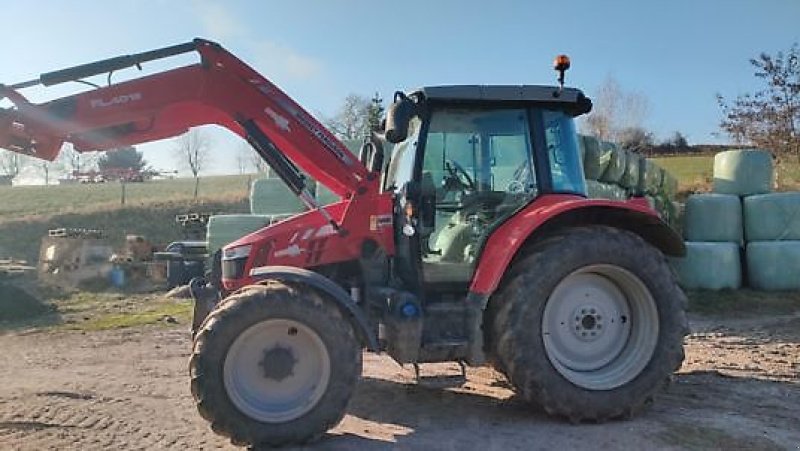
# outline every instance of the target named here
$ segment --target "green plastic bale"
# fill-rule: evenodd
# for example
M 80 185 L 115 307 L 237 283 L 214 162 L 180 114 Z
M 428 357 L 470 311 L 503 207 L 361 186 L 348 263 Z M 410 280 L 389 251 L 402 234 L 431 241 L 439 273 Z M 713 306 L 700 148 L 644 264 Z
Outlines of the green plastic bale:
M 662 185 L 664 170 L 651 160 L 642 157 L 639 161 L 639 182 L 636 188 L 639 193 L 643 193 L 654 196 L 658 194 Z
M 756 289 L 769 291 L 800 290 L 800 241 L 755 241 L 747 244 L 746 255 L 748 279 L 750 286 Z
M 585 153 L 586 155 L 585 146 L 586 148 L 584 141 L 588 136 L 586 135 L 578 134 L 578 140 L 577 138 L 580 157 L 582 163 L 585 159 Z
M 292 193 L 282 180 L 275 178 L 257 179 L 252 183 L 250 197 L 250 203 L 251 213 L 255 215 L 270 215 L 292 213 L 296 213 L 304 211 L 305 207 L 296 195 Z
M 623 174 L 620 179 L 619 184 L 623 187 L 631 191 L 637 191 L 640 177 L 640 167 L 641 163 L 644 159 L 642 156 L 636 153 L 625 151 L 625 169 Z
M 740 288 L 742 283 L 742 275 L 740 245 L 733 243 L 686 242 L 686 256 L 682 258 L 669 258 L 678 276 L 680 285 L 686 289 L 698 289 L 711 290 L 734 289 Z
M 739 197 L 731 195 L 707 193 L 709 194 L 696 194 L 689 197 L 686 204 L 684 237 L 689 241 L 716 242 L 727 242 L 742 243 L 743 237 L 742 206 Z
M 588 180 L 597 180 L 603 173 L 607 165 L 601 164 L 601 154 L 599 141 L 594 136 L 582 136 L 580 140 L 583 156 L 583 166 L 585 178 Z
M 748 196 L 743 200 L 745 237 L 749 241 L 794 240 L 800 240 L 800 192 L 785 192 Z
M 319 182 L 316 187 L 316 191 L 315 196 L 318 203 L 322 205 L 326 205 L 340 201 L 340 198 L 332 192 L 326 187 Z
M 601 142 L 600 147 L 601 153 L 600 157 L 601 165 L 606 168 L 597 180 L 606 183 L 618 184 L 626 169 L 627 153 L 623 150 L 618 148 L 615 144 L 607 142 Z
M 272 220 L 272 216 L 266 215 L 216 215 L 210 217 L 207 228 L 207 237 L 209 253 L 211 256 L 218 250 L 228 244 L 242 237 L 269 225 Z
M 713 170 L 713 191 L 717 193 L 745 196 L 757 194 L 762 194 L 771 192 L 774 175 L 772 156 L 769 152 L 757 149 L 748 149 L 746 150 L 734 150 L 722 152 L 715 155 Z
M 592 180 L 586 180 L 587 190 L 587 197 L 595 199 L 621 200 L 625 200 L 629 197 L 627 191 L 616 185 L 604 183 Z
M 679 186 L 677 178 L 667 171 L 663 169 L 662 176 L 662 180 L 659 192 L 671 199 L 675 198 L 678 192 Z

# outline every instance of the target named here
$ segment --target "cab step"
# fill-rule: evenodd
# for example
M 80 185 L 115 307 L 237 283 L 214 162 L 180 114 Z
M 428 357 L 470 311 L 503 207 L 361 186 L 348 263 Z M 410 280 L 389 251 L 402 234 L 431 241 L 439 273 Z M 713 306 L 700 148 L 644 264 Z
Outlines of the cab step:
M 458 374 L 451 374 L 427 376 L 421 375 L 420 369 L 420 365 L 416 363 L 413 366 L 417 385 L 429 388 L 443 389 L 446 388 L 453 388 L 462 386 L 467 382 L 466 373 L 466 366 L 463 361 L 457 361 L 461 372 Z

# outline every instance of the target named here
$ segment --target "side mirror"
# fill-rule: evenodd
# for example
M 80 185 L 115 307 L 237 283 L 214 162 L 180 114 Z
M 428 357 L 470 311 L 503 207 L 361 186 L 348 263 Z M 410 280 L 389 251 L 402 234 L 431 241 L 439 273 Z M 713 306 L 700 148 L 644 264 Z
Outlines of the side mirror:
M 395 93 L 393 104 L 388 109 L 386 117 L 385 134 L 386 140 L 392 144 L 396 144 L 405 140 L 408 135 L 409 122 L 416 112 L 416 104 L 403 93 L 399 91 Z

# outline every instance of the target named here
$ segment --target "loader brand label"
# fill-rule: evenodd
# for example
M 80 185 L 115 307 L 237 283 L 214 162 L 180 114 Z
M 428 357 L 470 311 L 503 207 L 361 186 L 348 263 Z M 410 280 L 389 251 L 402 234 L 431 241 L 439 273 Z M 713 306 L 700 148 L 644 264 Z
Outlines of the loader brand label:
M 290 132 L 290 124 L 288 119 L 282 116 L 267 106 L 264 111 L 270 118 L 272 118 L 276 126 L 282 130 L 287 131 L 285 132 Z
M 101 99 L 91 99 L 90 104 L 91 108 L 102 108 L 138 101 L 142 99 L 142 93 L 132 93 L 130 94 L 125 94 L 114 97 L 108 100 Z

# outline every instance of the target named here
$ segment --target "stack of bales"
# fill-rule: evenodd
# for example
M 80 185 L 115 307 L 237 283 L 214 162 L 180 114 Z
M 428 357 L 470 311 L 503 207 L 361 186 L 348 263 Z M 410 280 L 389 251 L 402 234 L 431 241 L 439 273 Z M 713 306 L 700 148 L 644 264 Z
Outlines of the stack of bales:
M 581 153 L 583 157 L 584 173 L 586 181 L 588 197 L 615 200 L 625 200 L 633 196 L 646 196 L 655 209 L 660 212 L 663 218 L 671 223 L 676 219 L 676 210 L 673 202 L 677 189 L 677 180 L 666 171 L 653 162 L 636 153 L 629 152 L 612 143 L 599 141 L 593 136 L 580 135 L 579 140 Z
M 687 253 L 685 258 L 673 260 L 683 288 L 716 290 L 725 289 L 739 289 L 742 283 L 741 248 L 743 241 L 742 210 L 740 198 L 735 195 L 716 193 L 691 195 L 686 204 L 684 218 L 684 235 Z
M 764 290 L 800 290 L 800 193 L 771 193 L 773 174 L 772 158 L 769 152 L 753 149 L 723 152 L 715 156 L 713 194 L 692 195 L 687 202 L 684 228 L 687 247 L 687 257 L 675 262 L 682 284 L 686 288 L 708 289 L 739 288 L 742 284 L 742 274 L 746 274 L 748 283 L 752 288 Z M 747 264 L 743 271 L 742 262 Z

